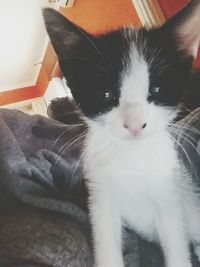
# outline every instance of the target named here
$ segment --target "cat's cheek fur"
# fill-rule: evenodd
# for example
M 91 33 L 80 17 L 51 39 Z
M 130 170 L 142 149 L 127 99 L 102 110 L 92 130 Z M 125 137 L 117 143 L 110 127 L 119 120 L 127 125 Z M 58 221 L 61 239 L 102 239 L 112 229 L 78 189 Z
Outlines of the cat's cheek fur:
M 85 120 L 87 124 L 93 132 L 104 132 L 105 138 L 110 139 L 111 143 L 114 140 L 123 141 L 130 140 L 134 142 L 139 138 L 147 138 L 153 134 L 157 134 L 161 131 L 166 128 L 169 123 L 175 118 L 176 114 L 176 110 L 171 108 L 165 107 L 159 107 L 153 103 L 147 104 L 143 107 L 145 111 L 145 120 L 147 125 L 146 128 L 142 130 L 140 134 L 136 137 L 125 128 L 123 124 L 124 120 L 123 115 L 122 117 L 123 112 L 123 108 L 121 106 L 114 108 L 108 112 L 98 116 L 94 119 L 90 119 L 85 117 Z

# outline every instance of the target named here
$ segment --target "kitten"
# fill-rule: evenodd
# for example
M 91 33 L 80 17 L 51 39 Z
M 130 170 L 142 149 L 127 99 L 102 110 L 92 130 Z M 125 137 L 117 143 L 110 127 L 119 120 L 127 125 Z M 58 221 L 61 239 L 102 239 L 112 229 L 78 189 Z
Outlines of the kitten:
M 197 54 L 200 37 L 200 0 L 194 0 L 175 16 L 159 28 L 149 30 L 145 29 L 124 28 L 101 36 L 92 36 L 53 10 L 45 9 L 44 14 L 47 30 L 59 59 L 60 65 L 70 87 L 75 100 L 82 110 L 89 128 L 86 140 L 84 162 L 88 188 L 90 193 L 89 204 L 94 239 L 95 259 L 95 267 L 124 267 L 122 252 L 122 227 L 126 226 L 134 230 L 146 239 L 160 242 L 165 255 L 166 267 L 190 267 L 189 243 L 193 242 L 195 246 L 197 255 L 200 256 L 200 214 L 200 201 L 190 178 L 179 161 L 174 142 L 170 133 L 170 125 L 177 113 L 177 109 L 188 83 L 193 61 Z

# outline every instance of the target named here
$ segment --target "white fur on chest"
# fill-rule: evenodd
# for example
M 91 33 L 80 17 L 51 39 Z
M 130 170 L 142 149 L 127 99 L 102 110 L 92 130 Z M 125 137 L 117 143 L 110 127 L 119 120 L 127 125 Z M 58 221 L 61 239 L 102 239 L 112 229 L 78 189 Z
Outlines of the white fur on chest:
M 178 160 L 171 140 L 167 132 L 156 136 L 135 140 L 120 141 L 111 143 L 107 140 L 105 136 L 96 133 L 95 136 L 90 133 L 86 146 L 86 153 L 85 164 L 88 183 L 92 193 L 92 197 L 98 196 L 108 202 L 112 206 L 116 208 L 123 223 L 127 225 L 146 237 L 151 239 L 155 237 L 155 228 L 154 223 L 157 215 L 156 211 L 157 203 L 163 200 L 161 198 L 170 198 L 170 194 L 173 192 L 173 188 L 177 173 Z

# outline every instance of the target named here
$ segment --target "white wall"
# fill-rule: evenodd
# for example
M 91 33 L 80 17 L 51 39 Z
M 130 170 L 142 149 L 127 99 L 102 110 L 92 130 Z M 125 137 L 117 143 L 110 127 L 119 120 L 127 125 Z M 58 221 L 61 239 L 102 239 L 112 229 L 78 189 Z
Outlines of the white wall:
M 42 61 L 48 40 L 43 23 L 41 12 L 42 7 L 49 6 L 48 0 L 0 0 L 0 91 L 4 91 L 9 89 L 13 89 L 27 86 L 35 84 L 40 66 L 33 66 Z
M 70 89 L 67 87 L 65 79 L 62 79 L 58 77 L 54 77 L 50 82 L 46 91 L 44 95 L 44 100 L 47 106 L 48 106 L 51 101 L 56 98 L 64 97 L 68 96 L 68 97 L 72 98 L 72 95 Z

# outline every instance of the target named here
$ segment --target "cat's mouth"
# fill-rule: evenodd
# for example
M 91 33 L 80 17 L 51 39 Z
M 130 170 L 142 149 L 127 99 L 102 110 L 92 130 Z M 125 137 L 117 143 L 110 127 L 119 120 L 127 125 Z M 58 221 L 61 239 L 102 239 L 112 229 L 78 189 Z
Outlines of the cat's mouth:
M 112 139 L 113 137 L 116 141 L 125 142 L 133 142 L 137 141 L 137 142 L 146 138 L 148 138 L 148 135 L 143 132 L 136 134 L 131 133 L 127 131 L 128 132 L 117 132 L 119 133 L 115 132 L 116 133 L 110 132 L 111 136 L 112 134 Z

